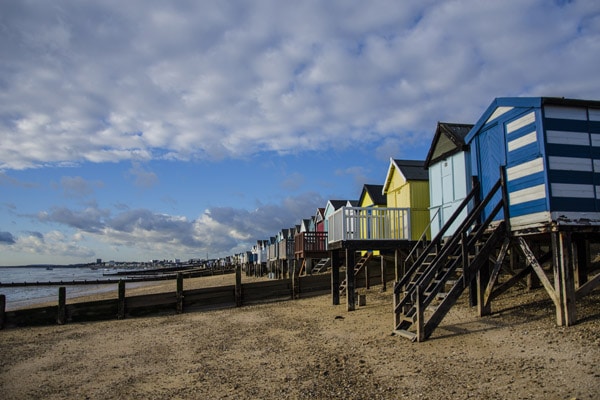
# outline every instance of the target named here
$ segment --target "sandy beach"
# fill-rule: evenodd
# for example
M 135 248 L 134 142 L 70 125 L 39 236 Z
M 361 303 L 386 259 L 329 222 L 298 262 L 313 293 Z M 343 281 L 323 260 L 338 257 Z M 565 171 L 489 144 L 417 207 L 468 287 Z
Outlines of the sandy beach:
M 493 316 L 479 318 L 463 299 L 453 308 L 430 339 L 423 343 L 413 343 L 392 334 L 391 289 L 384 293 L 376 286 L 366 292 L 367 305 L 349 313 L 344 305 L 332 306 L 329 295 L 229 309 L 130 319 L 0 331 L 0 391 L 3 399 L 256 399 L 260 398 L 295 399 L 315 398 L 388 399 L 598 399 L 600 395 L 600 295 L 598 290 L 578 303 L 579 323 L 569 328 L 556 326 L 554 308 L 543 288 L 529 292 L 517 287 L 495 300 Z M 232 276 L 216 276 L 186 281 L 186 288 L 230 284 Z M 173 290 L 174 281 L 133 289 L 138 293 Z M 115 295 L 103 292 L 94 298 Z

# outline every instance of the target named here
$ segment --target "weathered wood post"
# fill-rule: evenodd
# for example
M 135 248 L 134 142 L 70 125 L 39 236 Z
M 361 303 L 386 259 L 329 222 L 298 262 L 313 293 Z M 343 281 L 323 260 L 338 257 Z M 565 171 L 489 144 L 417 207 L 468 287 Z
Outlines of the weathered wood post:
M 369 268 L 369 263 L 367 262 L 364 267 L 365 271 L 365 287 L 367 290 L 370 289 Z
M 346 249 L 346 289 L 347 311 L 354 311 L 356 304 L 355 292 L 356 288 L 355 279 L 355 255 L 354 250 Z
M 57 322 L 60 326 L 66 323 L 66 287 L 62 286 L 63 287 L 59 287 L 58 296 L 58 305 Z
M 183 302 L 184 298 L 183 289 L 183 274 L 180 272 L 177 273 L 176 294 L 177 303 L 176 308 L 176 312 L 179 314 L 183 313 Z
M 123 280 L 119 280 L 118 285 L 118 311 L 117 318 L 120 319 L 124 319 L 125 317 L 126 306 L 125 301 L 125 292 L 126 294 L 125 281 Z
M 235 299 L 236 307 L 241 307 L 243 302 L 242 295 L 241 271 L 241 266 L 238 264 L 235 268 Z
M 0 294 L 0 330 L 2 330 L 4 326 L 5 319 L 6 301 L 6 296 L 2 294 Z
M 291 276 L 292 286 L 292 299 L 297 299 L 299 298 L 300 288 L 300 282 L 297 265 L 297 260 L 293 260 L 293 264 Z
M 339 288 L 340 284 L 339 267 L 339 259 L 340 259 L 338 251 L 330 251 L 331 267 L 331 283 L 332 305 L 340 305 L 340 297 Z
M 385 260 L 383 255 L 380 256 L 381 266 L 381 279 L 382 287 L 381 291 L 384 292 L 388 289 L 386 287 L 385 268 Z

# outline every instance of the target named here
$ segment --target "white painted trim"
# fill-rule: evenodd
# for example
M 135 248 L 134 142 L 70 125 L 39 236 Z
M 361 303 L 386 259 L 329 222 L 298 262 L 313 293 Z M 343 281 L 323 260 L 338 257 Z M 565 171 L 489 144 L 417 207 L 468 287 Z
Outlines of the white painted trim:
M 587 120 L 587 109 L 584 107 L 560 106 L 556 105 L 547 105 L 544 107 L 545 113 L 545 117 L 548 118 L 564 119 L 571 120 Z
M 504 114 L 512 110 L 514 107 L 499 106 L 495 110 L 486 121 L 486 124 L 490 122 Z

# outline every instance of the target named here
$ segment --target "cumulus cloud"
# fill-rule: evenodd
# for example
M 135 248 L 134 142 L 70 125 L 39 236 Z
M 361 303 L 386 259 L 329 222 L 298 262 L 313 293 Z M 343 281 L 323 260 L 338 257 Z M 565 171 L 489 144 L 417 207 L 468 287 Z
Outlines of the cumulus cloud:
M 193 256 L 209 251 L 213 254 L 232 254 L 249 248 L 259 239 L 265 239 L 276 234 L 281 228 L 291 228 L 303 218 L 310 218 L 318 207 L 326 202 L 322 197 L 314 193 L 306 193 L 295 197 L 287 197 L 279 204 L 260 204 L 253 211 L 228 207 L 213 207 L 205 211 L 195 219 L 189 219 L 183 216 L 163 214 L 144 209 L 123 209 L 114 214 L 107 210 L 93 206 L 80 210 L 74 210 L 62 207 L 39 213 L 37 219 L 43 222 L 56 224 L 75 229 L 80 238 L 82 233 L 93 236 L 103 242 L 116 247 L 134 246 L 156 254 L 176 254 Z M 45 235 L 31 233 L 20 239 L 28 243 L 30 248 L 44 248 Z
M 29 232 L 16 238 L 11 248 L 12 251 L 17 251 L 23 253 L 39 256 L 45 256 L 52 260 L 64 257 L 68 259 L 90 259 L 95 256 L 95 252 L 87 247 L 80 244 L 77 235 L 67 236 L 63 233 L 59 231 L 54 230 L 44 234 L 37 232 Z
M 172 3 L 137 1 L 119 2 L 112 0 L 83 6 L 62 0 L 33 5 L 15 0 L 0 4 L 0 45 L 4 51 L 0 64 L 0 169 L 15 169 L 67 162 L 110 162 L 133 160 L 241 157 L 267 150 L 284 153 L 353 145 L 396 137 L 419 142 L 438 120 L 472 122 L 493 97 L 507 95 L 549 95 L 595 97 L 600 89 L 595 68 L 600 50 L 600 5 L 595 1 L 553 2 L 540 0 L 484 2 L 474 0 L 397 2 L 388 0 L 332 3 L 264 0 L 250 3 L 197 2 L 191 1 Z M 138 185 L 152 185 L 156 177 L 150 171 L 133 170 Z

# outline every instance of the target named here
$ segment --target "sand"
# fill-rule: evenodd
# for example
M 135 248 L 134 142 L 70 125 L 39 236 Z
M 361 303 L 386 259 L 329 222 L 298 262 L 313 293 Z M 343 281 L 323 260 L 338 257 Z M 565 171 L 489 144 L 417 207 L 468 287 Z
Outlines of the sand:
M 427 342 L 414 343 L 392 334 L 393 320 L 390 290 L 383 294 L 378 286 L 366 292 L 367 305 L 348 313 L 344 305 L 333 306 L 328 295 L 297 300 L 246 306 L 239 308 L 130 319 L 0 331 L 0 398 L 5 399 L 256 399 L 264 398 L 293 399 L 315 398 L 382 399 L 599 399 L 600 393 L 600 294 L 598 290 L 578 303 L 579 323 L 571 327 L 556 327 L 554 307 L 543 289 L 528 292 L 521 288 L 514 288 L 493 303 L 494 315 L 480 319 L 461 299 Z M 186 282 L 186 288 L 230 283 L 233 277 L 217 276 Z M 145 292 L 171 290 L 174 283 L 163 282 L 159 285 L 134 289 Z

